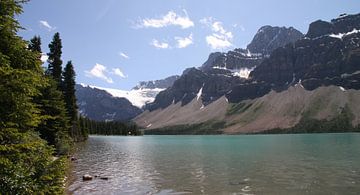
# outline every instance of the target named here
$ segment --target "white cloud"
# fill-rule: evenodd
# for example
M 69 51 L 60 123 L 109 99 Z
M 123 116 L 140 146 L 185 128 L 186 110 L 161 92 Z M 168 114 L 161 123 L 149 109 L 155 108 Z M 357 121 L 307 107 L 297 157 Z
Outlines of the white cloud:
M 234 28 L 238 28 L 242 31 L 244 32 L 246 30 L 244 26 L 243 25 L 233 24 L 232 27 Z
M 227 48 L 233 46 L 233 45 L 231 42 L 233 38 L 233 36 L 232 32 L 225 30 L 221 22 L 217 21 L 214 21 L 214 19 L 210 17 L 206 18 L 204 18 L 200 20 L 200 24 L 201 23 L 211 28 L 211 29 L 213 33 L 210 35 L 206 36 L 206 41 L 209 46 L 213 49 L 222 49 Z
M 193 44 L 193 35 L 191 34 L 187 37 L 175 37 L 175 39 L 177 42 L 177 47 L 180 48 L 185 48 L 192 44 Z
M 48 59 L 49 56 L 45 53 L 42 53 L 40 59 L 44 64 Z
M 94 67 L 89 71 L 85 71 L 86 76 L 89 77 L 94 77 L 99 78 L 109 83 L 113 83 L 113 79 L 109 76 L 108 76 L 109 74 L 118 76 L 122 78 L 127 78 L 127 76 L 122 72 L 120 68 L 114 68 L 110 70 L 112 71 L 108 71 L 106 66 L 96 63 Z
M 124 75 L 124 73 L 119 69 L 121 68 L 116 68 L 112 69 L 112 72 L 111 73 L 121 77 L 121 78 L 125 78 L 128 77 Z
M 169 44 L 165 42 L 161 42 L 155 39 L 154 38 L 150 44 L 155 47 L 158 48 L 162 49 L 166 49 L 170 48 Z
M 44 20 L 40 20 L 39 23 L 42 27 L 45 27 L 48 31 L 52 31 L 56 29 L 56 27 L 51 26 L 48 22 Z
M 86 76 L 90 77 L 94 77 L 99 78 L 103 80 L 104 80 L 109 83 L 113 83 L 113 81 L 111 77 L 106 76 L 107 72 L 108 74 L 107 68 L 103 65 L 96 63 L 94 67 L 89 71 L 85 71 L 86 75 Z
M 217 34 L 211 34 L 213 35 L 206 36 L 206 41 L 209 46 L 213 49 L 220 49 L 230 47 L 232 46 L 232 43 L 227 40 L 227 39 L 222 36 L 218 36 Z
M 142 28 L 150 28 L 148 27 L 156 28 L 160 28 L 172 25 L 177 26 L 179 26 L 184 29 L 194 26 L 194 22 L 189 18 L 187 13 L 185 9 L 182 11 L 184 12 L 184 16 L 181 16 L 174 12 L 175 11 L 170 11 L 165 15 L 160 18 L 157 19 L 153 18 L 148 18 L 140 20 L 139 24 L 135 27 Z
M 124 58 L 127 59 L 131 58 L 126 54 L 122 52 L 119 52 L 119 55 Z

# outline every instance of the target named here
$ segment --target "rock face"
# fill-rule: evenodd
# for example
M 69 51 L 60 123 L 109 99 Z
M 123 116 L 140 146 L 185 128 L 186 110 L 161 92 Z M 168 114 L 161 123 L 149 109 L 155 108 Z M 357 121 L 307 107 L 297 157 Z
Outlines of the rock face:
M 288 43 L 292 43 L 302 38 L 303 34 L 299 31 L 293 28 L 294 27 L 285 28 L 287 27 L 282 27 L 262 26 L 258 31 L 251 42 L 247 47 L 248 50 L 252 53 L 260 53 L 264 55 L 270 55 L 272 51 L 280 47 L 282 47 L 288 44 Z
M 313 39 L 332 34 L 337 34 L 350 32 L 354 30 L 355 29 L 359 30 L 360 28 L 360 14 L 352 15 L 343 14 L 338 17 L 338 18 L 331 20 L 331 22 L 324 21 L 320 20 L 318 20 L 310 24 L 309 29 L 306 35 L 306 37 Z
M 246 68 L 251 69 L 255 67 L 261 63 L 265 56 L 261 53 L 250 53 L 250 51 L 245 49 L 235 49 L 235 50 L 224 53 L 217 52 L 213 53 L 210 54 L 208 60 L 202 65 L 200 69 L 206 72 L 214 68 L 236 69 Z
M 351 15 L 336 19 L 329 23 L 321 21 L 317 21 L 311 24 L 307 37 L 287 46 L 275 50 L 268 59 L 266 59 L 249 75 L 252 79 L 258 82 L 262 82 L 273 85 L 274 87 L 283 88 L 289 85 L 300 82 L 307 89 L 311 90 L 323 85 L 338 85 L 350 89 L 360 89 L 359 81 L 360 59 L 360 48 L 359 50 L 360 40 L 360 27 L 360 19 L 359 15 Z M 350 31 L 344 31 L 339 29 L 347 29 Z
M 178 75 L 173 75 L 175 76 L 171 76 L 164 79 L 152 81 L 140 81 L 138 85 L 133 88 L 134 90 L 143 89 L 154 89 L 156 88 L 165 89 L 172 86 L 173 84 L 179 77 Z
M 153 103 L 147 105 L 147 109 L 154 110 L 160 108 L 164 108 L 168 106 L 173 103 L 181 102 L 182 105 L 185 105 L 192 101 L 194 98 L 201 99 L 204 105 L 206 105 L 214 101 L 222 96 L 231 89 L 231 87 L 240 82 L 244 80 L 237 76 L 233 76 L 231 72 L 227 70 L 217 69 L 213 69 L 210 71 L 204 72 L 196 68 L 191 68 L 184 71 L 183 75 L 175 82 L 173 86 L 159 93 Z
M 85 87 L 81 85 L 76 85 L 76 91 L 77 103 L 79 108 L 79 112 L 83 115 L 93 120 L 102 121 L 108 120 L 125 121 L 129 120 L 133 118 L 143 111 L 137 107 L 133 106 L 126 98 L 122 98 L 114 97 L 110 94 L 103 90 L 97 89 L 98 88 Z

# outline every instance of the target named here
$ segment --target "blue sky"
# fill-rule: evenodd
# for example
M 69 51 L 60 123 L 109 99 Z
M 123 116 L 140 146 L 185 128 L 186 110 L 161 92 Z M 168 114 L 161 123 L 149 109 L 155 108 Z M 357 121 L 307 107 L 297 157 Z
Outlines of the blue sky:
M 260 27 L 266 25 L 293 27 L 306 34 L 310 22 L 320 19 L 328 21 L 342 13 L 356 14 L 360 12 L 360 0 L 306 0 L 300 1 L 278 0 L 224 0 L 220 1 L 208 0 L 155 0 L 149 1 L 139 0 L 33 0 L 24 6 L 24 13 L 18 17 L 21 25 L 27 29 L 20 31 L 19 35 L 28 40 L 35 35 L 41 35 L 43 52 L 48 52 L 48 45 L 54 33 L 59 31 L 63 45 L 63 61 L 72 60 L 77 74 L 77 82 L 104 87 L 129 90 L 140 81 L 154 80 L 181 73 L 185 68 L 201 66 L 210 53 L 216 51 L 226 51 L 240 47 L 245 48 Z

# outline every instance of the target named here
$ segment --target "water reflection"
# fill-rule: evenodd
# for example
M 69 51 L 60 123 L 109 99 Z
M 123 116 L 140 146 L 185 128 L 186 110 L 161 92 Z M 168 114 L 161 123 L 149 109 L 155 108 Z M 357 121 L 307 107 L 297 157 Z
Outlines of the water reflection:
M 323 134 L 321 135 L 296 135 L 220 136 L 154 136 L 132 137 L 90 137 L 88 143 L 79 146 L 79 150 L 76 155 L 79 160 L 74 163 L 74 170 L 75 179 L 68 189 L 75 194 L 185 194 L 189 193 L 200 194 L 299 194 L 307 193 L 316 194 L 328 193 L 355 194 L 360 191 L 360 187 L 356 184 L 360 181 L 360 136 L 356 134 Z M 109 180 L 96 179 L 86 182 L 81 181 L 81 176 L 87 173 L 109 177 Z

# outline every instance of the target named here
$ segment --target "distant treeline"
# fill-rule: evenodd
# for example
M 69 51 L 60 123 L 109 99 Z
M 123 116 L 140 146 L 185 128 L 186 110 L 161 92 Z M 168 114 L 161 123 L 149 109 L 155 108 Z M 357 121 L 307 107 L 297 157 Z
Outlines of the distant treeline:
M 135 123 L 131 122 L 110 121 L 98 121 L 87 119 L 89 118 L 80 117 L 80 125 L 82 129 L 86 129 L 89 133 L 89 134 L 102 135 L 136 135 L 142 135 L 142 133 L 138 128 L 138 127 Z

